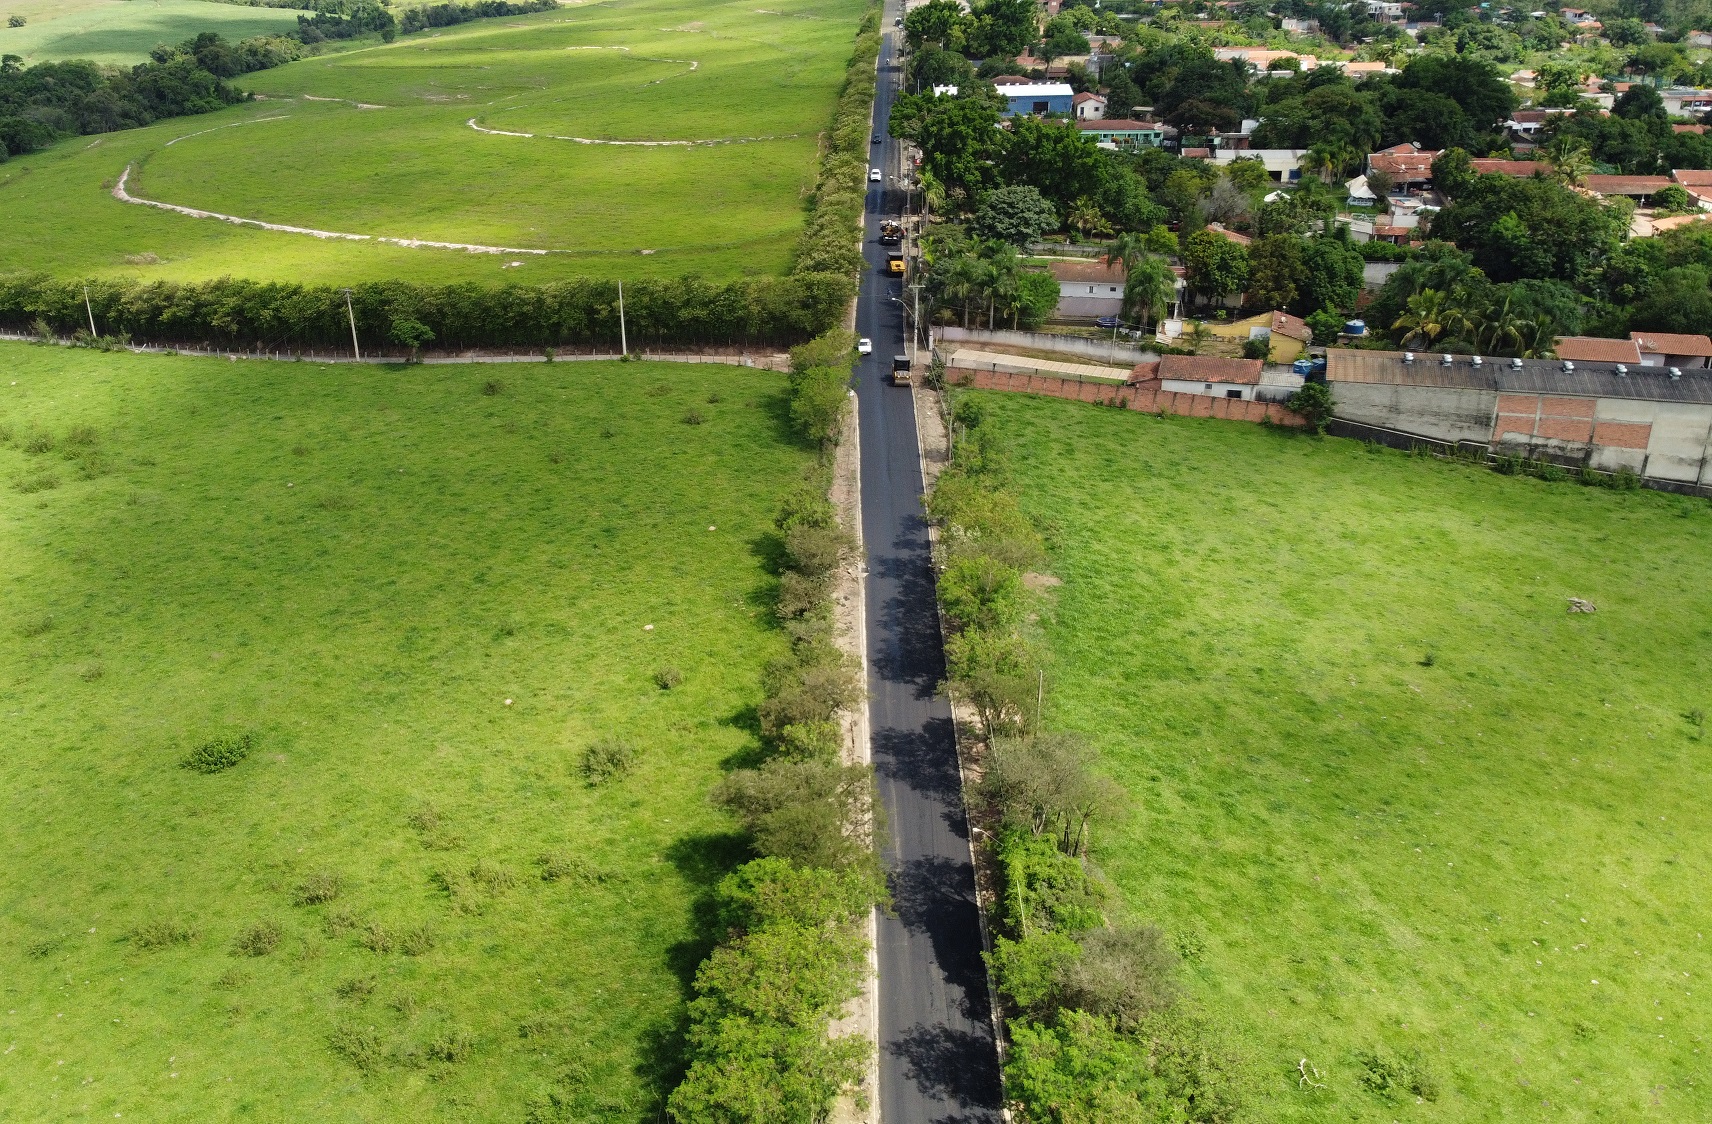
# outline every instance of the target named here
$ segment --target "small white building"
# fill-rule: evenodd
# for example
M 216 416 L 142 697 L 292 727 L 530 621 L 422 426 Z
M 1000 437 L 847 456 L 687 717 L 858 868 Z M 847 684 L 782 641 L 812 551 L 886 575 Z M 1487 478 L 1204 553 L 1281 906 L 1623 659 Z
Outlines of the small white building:
M 1208 356 L 1165 355 L 1160 359 L 1157 376 L 1164 391 L 1246 400 L 1255 400 L 1262 378 L 1264 361 Z
M 1257 159 L 1261 161 L 1271 179 L 1281 183 L 1294 183 L 1300 180 L 1302 158 L 1306 155 L 1307 149 L 1246 149 L 1220 148 L 1213 151 L 1213 161 L 1217 167 L 1224 168 L 1240 159 Z
M 1072 100 L 1073 108 L 1073 115 L 1076 120 L 1099 120 L 1104 118 L 1108 100 L 1099 94 L 1090 92 L 1081 92 L 1076 94 Z

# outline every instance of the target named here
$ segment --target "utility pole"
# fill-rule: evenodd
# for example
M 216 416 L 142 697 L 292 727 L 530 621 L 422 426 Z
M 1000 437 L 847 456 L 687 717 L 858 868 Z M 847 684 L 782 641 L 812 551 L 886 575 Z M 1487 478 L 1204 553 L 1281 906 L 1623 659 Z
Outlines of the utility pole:
M 91 337 L 95 338 L 97 334 L 93 317 L 88 286 L 84 285 L 84 293 L 86 305 L 86 311 L 88 315 Z
M 349 287 L 342 290 L 346 299 L 348 316 L 350 324 L 355 358 L 360 361 L 361 357 L 352 303 L 352 291 Z
M 914 307 L 911 325 L 911 334 L 915 349 L 918 354 L 922 347 L 920 327 L 920 291 L 924 284 L 919 280 L 914 284 L 910 286 L 914 295 Z
M 628 354 L 622 281 L 618 281 L 618 300 L 620 317 L 621 339 L 621 354 L 626 355 Z

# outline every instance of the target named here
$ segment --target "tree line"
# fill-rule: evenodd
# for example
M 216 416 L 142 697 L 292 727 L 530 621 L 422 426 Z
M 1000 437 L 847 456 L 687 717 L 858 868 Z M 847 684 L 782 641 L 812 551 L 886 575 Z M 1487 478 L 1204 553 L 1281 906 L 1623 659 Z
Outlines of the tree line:
M 864 267 L 857 232 L 862 224 L 867 186 L 869 131 L 876 80 L 875 66 L 880 47 L 879 7 L 871 5 L 862 20 L 836 104 L 830 128 L 823 138 L 817 180 L 795 255 L 794 271 L 808 273 L 822 272 L 855 275 Z
M 866 1037 L 830 1037 L 829 1024 L 861 990 L 867 964 L 866 916 L 883 889 L 874 845 L 876 804 L 871 768 L 843 762 L 840 714 L 863 700 L 858 669 L 833 642 L 832 592 L 837 573 L 854 548 L 830 501 L 831 463 L 849 412 L 848 384 L 854 338 L 837 329 L 792 351 L 790 414 L 797 432 L 821 454 L 800 485 L 786 496 L 775 523 L 781 571 L 775 608 L 791 650 L 764 671 L 765 698 L 758 709 L 762 747 L 757 759 L 727 775 L 712 796 L 741 822 L 758 856 L 723 879 L 712 903 L 721 940 L 695 975 L 695 997 L 688 1008 L 687 1071 L 668 1099 L 667 1110 L 678 1124 L 807 1124 L 825 1120 L 838 1093 L 860 1080 L 871 1051 Z
M 929 514 L 940 527 L 939 599 L 948 622 L 946 692 L 975 712 L 984 744 L 979 781 L 969 795 L 998 875 L 989 969 L 1003 1005 L 1010 1045 L 1005 1064 L 1006 1090 L 1031 1124 L 1140 1119 L 1226 1124 L 1242 1106 L 1245 1076 L 1179 986 L 1178 945 L 1152 925 L 1114 922 L 1107 912 L 1110 892 L 1087 855 L 1093 830 L 1127 813 L 1126 793 L 1100 771 L 1096 750 L 1076 734 L 1048 730 L 1040 662 L 1022 628 L 1033 607 L 1023 573 L 1045 561 L 1046 543 L 1011 487 L 1010 453 L 978 400 L 959 396 L 952 411 L 953 458 L 928 500 Z
M 476 284 L 419 285 L 401 281 L 364 282 L 345 290 L 331 286 L 225 278 L 200 282 L 144 281 L 114 278 L 71 280 L 35 274 L 0 277 L 0 324 L 11 330 L 63 335 L 88 334 L 91 316 L 98 336 L 143 343 L 272 351 L 343 350 L 350 344 L 352 315 L 363 352 L 407 353 L 431 341 L 444 349 L 507 347 L 593 347 L 617 349 L 621 338 L 618 284 L 609 280 L 577 279 L 536 286 Z M 696 277 L 632 281 L 624 286 L 624 328 L 630 345 L 715 344 L 737 346 L 786 345 L 814 337 L 839 321 L 854 289 L 851 277 L 800 272 L 786 277 L 743 278 L 715 284 Z

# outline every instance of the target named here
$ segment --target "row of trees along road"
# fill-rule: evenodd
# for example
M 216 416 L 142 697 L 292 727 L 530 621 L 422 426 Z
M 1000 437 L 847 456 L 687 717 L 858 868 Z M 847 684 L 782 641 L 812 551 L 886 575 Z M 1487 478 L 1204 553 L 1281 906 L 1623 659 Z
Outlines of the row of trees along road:
M 710 907 L 717 946 L 697 971 L 687 1034 L 687 1072 L 666 1107 L 676 1124 L 805 1124 L 826 1119 L 838 1092 L 860 1079 L 872 1048 L 864 1036 L 829 1037 L 829 1024 L 861 990 L 869 951 L 864 921 L 883 888 L 874 842 L 876 805 L 871 767 L 843 763 L 840 713 L 862 702 L 859 668 L 833 644 L 832 584 L 855 546 L 829 500 L 832 459 L 848 418 L 854 337 L 838 329 L 792 351 L 790 415 L 797 432 L 820 455 L 780 508 L 773 545 L 780 572 L 775 612 L 790 641 L 789 654 L 770 664 L 763 675 L 766 697 L 757 709 L 763 743 L 717 787 L 713 798 L 741 823 L 757 856 L 721 881 Z
M 947 645 L 947 693 L 973 711 L 980 728 L 982 777 L 970 799 L 998 880 L 989 968 L 1001 998 L 1010 1042 L 1005 1068 L 1008 1091 L 1030 1124 L 1078 1121 L 1160 1120 L 1223 1124 L 1241 1107 L 1246 1079 L 1185 993 L 1179 978 L 1180 949 L 1194 949 L 1192 939 L 1173 940 L 1153 925 L 1114 921 L 1107 913 L 1113 895 L 1088 856 L 1091 835 L 1128 812 L 1126 794 L 1101 771 L 1098 755 L 1082 738 L 1047 729 L 1041 664 L 1021 628 L 1033 605 L 1022 575 L 1046 560 L 1044 539 L 1015 498 L 1008 450 L 975 399 L 958 396 L 953 407 L 954 457 L 929 499 L 929 513 L 941 527 L 939 597 L 951 627 Z

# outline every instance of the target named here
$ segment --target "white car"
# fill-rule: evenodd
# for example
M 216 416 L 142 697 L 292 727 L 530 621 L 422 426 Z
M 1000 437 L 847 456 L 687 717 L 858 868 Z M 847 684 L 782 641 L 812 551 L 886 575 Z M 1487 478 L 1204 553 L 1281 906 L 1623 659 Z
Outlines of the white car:
M 881 170 L 877 168 L 871 168 L 869 174 L 869 182 L 881 182 L 883 178 Z
M 872 353 L 873 349 L 872 341 L 867 338 L 860 338 L 857 343 L 857 349 L 860 355 L 868 355 Z

